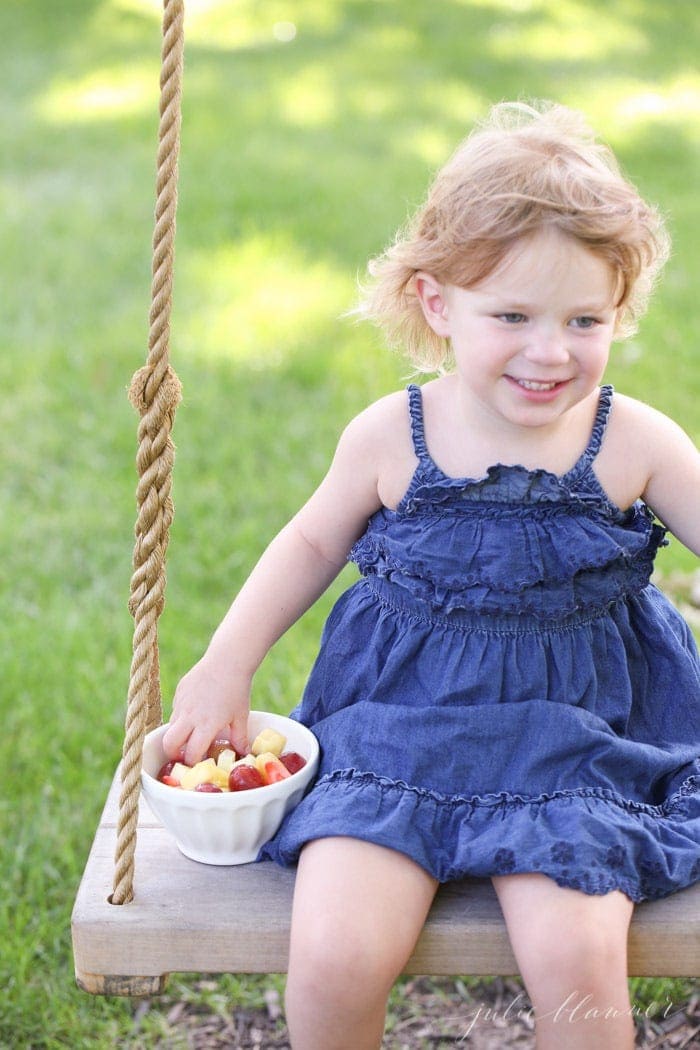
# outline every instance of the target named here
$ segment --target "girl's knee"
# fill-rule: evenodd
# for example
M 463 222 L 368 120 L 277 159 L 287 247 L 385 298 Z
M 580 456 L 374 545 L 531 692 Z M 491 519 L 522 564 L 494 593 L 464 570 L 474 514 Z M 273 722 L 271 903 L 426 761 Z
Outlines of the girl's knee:
M 332 931 L 319 924 L 302 931 L 297 930 L 292 943 L 285 995 L 285 1012 L 293 1047 L 316 1050 L 374 1048 L 380 1045 L 389 992 L 398 974 L 395 958 L 370 936 L 361 935 L 358 929 L 348 924 L 341 928 L 336 925 Z
M 526 944 L 524 950 L 524 963 L 530 971 L 540 971 L 550 978 L 557 977 L 562 983 L 567 982 L 591 990 L 596 985 L 609 983 L 611 974 L 626 972 L 626 935 L 621 935 L 620 931 L 607 927 L 598 920 L 578 921 L 567 928 L 542 926 L 533 936 L 530 944 Z
M 542 924 L 537 935 L 521 951 L 520 961 L 522 975 L 533 1007 L 538 1047 L 595 1047 L 631 1050 L 634 1040 L 627 974 L 626 934 L 616 924 L 608 925 L 595 917 L 571 922 L 568 926 Z
M 350 839 L 337 838 L 313 841 L 304 851 L 300 860 L 293 911 L 289 967 L 291 988 L 315 988 L 320 996 L 341 999 L 349 994 L 357 999 L 360 993 L 374 1000 L 386 996 L 405 963 L 419 933 L 435 889 L 435 882 L 410 859 L 389 849 Z
M 387 995 L 401 968 L 401 963 L 397 960 L 390 940 L 382 939 L 360 919 L 355 920 L 349 915 L 334 915 L 331 921 L 327 915 L 319 915 L 316 920 L 293 928 L 289 965 L 289 988 L 305 988 L 310 993 L 325 998 L 341 999 L 348 995 L 355 1001 L 362 992 L 362 996 Z
M 631 901 L 618 891 L 598 898 L 558 886 L 550 879 L 536 874 L 493 880 L 505 917 L 514 951 L 524 977 L 532 981 L 542 981 L 549 985 L 567 985 L 590 989 L 626 979 L 627 945 L 628 928 L 633 906 Z

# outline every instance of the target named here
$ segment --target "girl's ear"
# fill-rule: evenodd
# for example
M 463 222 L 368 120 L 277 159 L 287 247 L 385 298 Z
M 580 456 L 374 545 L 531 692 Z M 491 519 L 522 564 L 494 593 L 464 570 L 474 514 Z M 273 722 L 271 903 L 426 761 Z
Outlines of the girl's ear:
M 448 309 L 446 300 L 445 287 L 431 275 L 420 270 L 415 276 L 415 288 L 426 322 L 438 336 L 447 338 L 451 335 L 448 317 Z

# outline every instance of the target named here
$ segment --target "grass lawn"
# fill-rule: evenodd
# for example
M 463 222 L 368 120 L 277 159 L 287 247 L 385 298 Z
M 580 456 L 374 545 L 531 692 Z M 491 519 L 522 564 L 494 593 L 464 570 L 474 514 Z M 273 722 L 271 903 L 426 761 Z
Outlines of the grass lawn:
M 666 210 L 676 246 L 667 274 L 639 335 L 615 351 L 609 379 L 629 394 L 651 400 L 700 440 L 696 306 L 699 272 L 700 75 L 697 70 L 700 11 L 695 1 L 599 0 L 267 0 L 190 0 L 172 354 L 185 391 L 176 422 L 176 517 L 169 556 L 168 598 L 161 629 L 164 697 L 199 654 L 258 553 L 321 478 L 341 425 L 369 401 L 404 384 L 409 366 L 384 351 L 375 332 L 338 319 L 354 302 L 356 277 L 420 199 L 430 175 L 491 101 L 520 95 L 551 97 L 585 109 L 644 192 Z M 0 327 L 0 423 L 3 435 L 0 490 L 3 769 L 0 929 L 0 1047 L 152 1046 L 164 1021 L 153 1009 L 137 1033 L 130 1002 L 88 999 L 73 984 L 68 916 L 107 786 L 120 753 L 131 639 L 127 602 L 134 512 L 136 418 L 125 397 L 130 375 L 143 362 L 147 328 L 160 40 L 160 7 L 152 0 L 5 0 L 0 6 Z M 329 604 L 349 578 L 348 573 L 275 649 L 257 678 L 256 706 L 287 712 L 298 699 Z M 697 562 L 676 543 L 663 556 L 664 572 L 687 573 Z M 224 977 L 222 992 L 262 998 L 260 981 Z

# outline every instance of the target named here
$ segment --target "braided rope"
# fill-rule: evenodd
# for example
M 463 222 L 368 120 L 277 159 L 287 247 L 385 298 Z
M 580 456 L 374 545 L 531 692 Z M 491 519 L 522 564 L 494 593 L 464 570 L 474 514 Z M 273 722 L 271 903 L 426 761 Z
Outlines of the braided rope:
M 171 493 L 174 448 L 170 435 L 181 393 L 179 380 L 169 364 L 169 345 L 181 114 L 181 92 L 184 37 L 184 0 L 164 0 L 157 188 L 153 250 L 149 348 L 146 365 L 134 374 L 128 396 L 140 415 L 137 460 L 137 515 L 129 608 L 134 618 L 133 654 L 127 705 L 113 895 L 109 898 L 113 904 L 123 904 L 133 899 L 134 861 L 142 755 L 145 733 L 162 722 L 157 627 L 157 622 L 165 601 L 165 557 L 173 514 Z

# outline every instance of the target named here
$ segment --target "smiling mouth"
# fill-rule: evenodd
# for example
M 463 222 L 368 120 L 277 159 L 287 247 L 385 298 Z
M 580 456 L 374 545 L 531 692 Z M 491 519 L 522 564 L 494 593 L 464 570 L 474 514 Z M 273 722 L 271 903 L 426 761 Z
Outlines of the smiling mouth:
M 551 390 L 560 385 L 564 381 L 535 381 L 513 377 L 515 383 L 527 390 L 542 392 Z

